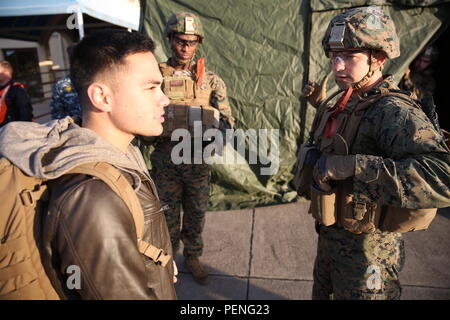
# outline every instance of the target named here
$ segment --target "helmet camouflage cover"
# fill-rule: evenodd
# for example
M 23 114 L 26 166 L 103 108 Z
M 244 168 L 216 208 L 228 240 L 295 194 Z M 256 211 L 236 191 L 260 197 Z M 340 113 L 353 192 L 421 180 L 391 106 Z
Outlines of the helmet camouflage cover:
M 380 7 L 371 6 L 369 7 L 363 7 L 353 8 L 342 13 L 334 17 L 331 21 L 328 27 L 322 42 L 323 47 L 327 56 L 330 50 L 349 49 L 374 49 L 383 51 L 389 59 L 397 58 L 400 54 L 400 46 L 399 41 L 394 24 L 389 14 L 384 12 Z
M 179 12 L 181 13 L 176 13 L 171 16 L 166 24 L 164 32 L 164 36 L 169 37 L 173 33 L 191 34 L 199 36 L 201 41 L 204 37 L 202 25 L 198 17 L 192 13 L 184 12 Z

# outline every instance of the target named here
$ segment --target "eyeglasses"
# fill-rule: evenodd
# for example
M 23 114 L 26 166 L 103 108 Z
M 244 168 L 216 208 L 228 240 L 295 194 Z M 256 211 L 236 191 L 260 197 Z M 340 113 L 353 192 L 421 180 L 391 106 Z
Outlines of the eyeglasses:
M 187 40 L 181 39 L 177 37 L 174 37 L 175 44 L 179 46 L 181 46 L 196 47 L 198 45 L 199 41 L 197 40 Z
M 337 61 L 341 61 L 345 63 L 349 62 L 354 58 L 356 57 L 356 54 L 363 53 L 371 53 L 367 50 L 354 50 L 350 51 L 331 51 L 330 53 L 330 57 L 331 63 L 336 63 Z

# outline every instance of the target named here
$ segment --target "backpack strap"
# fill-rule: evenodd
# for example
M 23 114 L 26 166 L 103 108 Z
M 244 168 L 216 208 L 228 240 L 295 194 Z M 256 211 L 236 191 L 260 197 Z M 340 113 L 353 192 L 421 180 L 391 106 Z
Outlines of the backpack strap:
M 132 215 L 135 224 L 137 236 L 138 251 L 151 259 L 156 263 L 160 263 L 164 268 L 170 260 L 171 255 L 165 254 L 163 250 L 152 245 L 142 239 L 144 231 L 144 214 L 140 203 L 131 185 L 125 177 L 120 171 L 111 165 L 105 162 L 98 162 L 96 163 L 89 163 L 81 165 L 69 171 L 67 174 L 84 174 L 96 177 L 104 182 L 124 201 Z

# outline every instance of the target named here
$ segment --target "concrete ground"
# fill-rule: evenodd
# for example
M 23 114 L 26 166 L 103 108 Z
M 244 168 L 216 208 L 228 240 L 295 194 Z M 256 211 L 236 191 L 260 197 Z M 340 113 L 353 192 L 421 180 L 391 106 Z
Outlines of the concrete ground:
M 317 243 L 317 238 L 312 217 L 308 213 L 308 201 L 243 210 L 216 212 L 207 212 L 204 233 L 205 248 L 201 260 L 210 272 L 211 282 L 205 286 L 197 284 L 183 266 L 183 258 L 179 252 L 175 257 L 180 273 L 176 286 L 178 298 L 184 300 L 282 300 L 286 299 L 301 300 L 309 300 L 312 292 L 312 275 Z M 406 262 L 400 278 L 403 288 L 402 300 L 433 299 L 442 300 L 450 299 L 450 217 L 450 208 L 438 210 L 438 215 L 427 231 L 419 231 L 405 234 Z
M 44 123 L 51 120 L 50 110 L 49 107 L 50 100 L 49 98 L 42 101 L 32 103 L 33 109 L 33 114 L 36 120 L 36 122 L 40 123 Z

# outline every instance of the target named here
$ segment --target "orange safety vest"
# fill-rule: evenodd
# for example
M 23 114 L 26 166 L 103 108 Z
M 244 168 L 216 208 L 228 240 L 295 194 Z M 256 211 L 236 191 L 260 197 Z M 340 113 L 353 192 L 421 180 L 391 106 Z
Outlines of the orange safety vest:
M 2 124 L 6 119 L 6 118 L 8 107 L 6 103 L 6 96 L 11 86 L 11 84 L 0 90 L 1 103 L 0 104 L 0 124 Z M 12 85 L 13 86 L 19 86 L 24 89 L 24 85 L 18 82 L 14 82 Z

